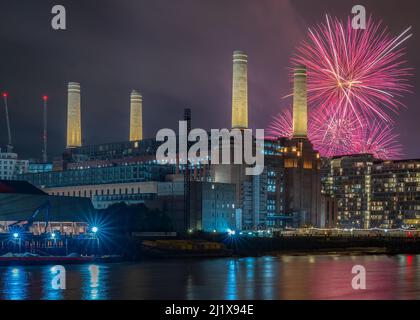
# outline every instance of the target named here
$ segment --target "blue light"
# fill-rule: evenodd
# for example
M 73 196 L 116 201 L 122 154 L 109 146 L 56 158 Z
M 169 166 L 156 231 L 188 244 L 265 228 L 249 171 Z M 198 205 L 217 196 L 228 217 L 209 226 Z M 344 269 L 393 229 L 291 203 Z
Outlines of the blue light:
M 229 236 L 234 236 L 236 233 L 236 231 L 229 229 L 227 231 Z
M 97 233 L 98 232 L 98 228 L 96 227 L 92 227 L 92 231 L 93 233 Z
M 13 236 L 13 238 L 17 239 L 19 236 L 19 234 L 18 233 L 14 233 Z
M 55 238 L 56 236 L 55 232 L 54 234 L 53 232 L 51 235 L 52 238 Z

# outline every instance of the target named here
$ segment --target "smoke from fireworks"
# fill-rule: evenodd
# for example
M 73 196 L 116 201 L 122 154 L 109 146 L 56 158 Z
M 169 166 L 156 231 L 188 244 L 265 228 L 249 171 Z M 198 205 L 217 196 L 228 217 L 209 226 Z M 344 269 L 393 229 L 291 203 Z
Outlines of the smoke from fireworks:
M 396 37 L 390 35 L 381 23 L 374 23 L 371 17 L 367 22 L 365 30 L 353 30 L 350 17 L 345 25 L 337 19 L 326 16 L 326 24 L 320 24 L 315 28 L 308 31 L 309 40 L 302 43 L 292 63 L 299 65 L 305 65 L 307 69 L 308 105 L 308 137 L 322 156 L 331 156 L 358 153 L 371 153 L 382 159 L 399 158 L 402 154 L 402 149 L 396 140 L 397 136 L 392 129 L 392 115 L 403 105 L 398 99 L 411 88 L 407 82 L 411 71 L 405 67 L 403 43 L 412 36 L 409 27 Z M 274 118 L 268 129 L 271 135 L 291 138 L 292 134 L 292 109 L 287 109 Z

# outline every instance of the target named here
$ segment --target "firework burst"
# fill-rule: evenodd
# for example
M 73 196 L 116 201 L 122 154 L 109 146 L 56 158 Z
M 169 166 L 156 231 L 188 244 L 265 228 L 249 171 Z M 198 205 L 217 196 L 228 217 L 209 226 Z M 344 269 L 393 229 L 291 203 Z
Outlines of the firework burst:
M 407 82 L 410 70 L 404 67 L 405 61 L 401 59 L 404 55 L 403 43 L 412 36 L 409 27 L 396 37 L 390 35 L 380 22 L 375 24 L 371 18 L 367 21 L 366 30 L 356 30 L 352 28 L 350 17 L 346 24 L 337 19 L 326 16 L 326 22 L 308 31 L 309 41 L 303 42 L 297 51 L 297 55 L 293 60 L 294 64 L 305 65 L 307 69 L 308 79 L 308 101 L 313 109 L 326 109 L 336 117 L 337 113 L 355 117 L 361 126 L 367 125 L 367 121 L 376 118 L 390 122 L 392 112 L 396 112 L 402 104 L 397 100 L 404 93 L 409 91 L 410 87 Z
M 334 115 L 330 113 L 326 113 L 324 109 L 325 112 L 313 113 L 310 119 L 310 139 L 319 152 L 324 156 L 331 157 L 337 155 L 347 154 L 351 153 L 354 142 L 360 138 L 359 131 L 360 133 L 360 127 L 357 119 L 345 115 Z
M 313 144 L 315 149 L 319 151 L 322 156 L 329 157 L 351 154 L 369 153 L 380 159 L 399 159 L 403 154 L 402 146 L 397 142 L 398 134 L 394 133 L 391 125 L 378 121 L 373 121 L 369 126 L 361 127 L 356 119 L 342 115 L 334 116 L 325 112 L 319 113 L 310 113 L 308 124 L 308 138 Z M 269 137 L 280 137 L 291 138 L 293 133 L 293 124 L 291 107 L 286 108 L 274 118 L 268 128 Z
M 396 159 L 400 158 L 403 154 L 403 150 L 401 145 L 397 141 L 399 135 L 394 132 L 391 126 L 382 123 L 378 121 L 371 124 L 370 126 L 363 128 L 360 139 L 357 140 L 353 147 L 353 153 L 366 153 L 373 154 L 376 158 L 388 160 L 389 159 Z
M 412 35 L 409 27 L 397 36 L 392 36 L 381 23 L 375 23 L 370 17 L 364 30 L 353 29 L 349 17 L 346 24 L 337 19 L 326 16 L 326 22 L 308 30 L 308 40 L 301 44 L 293 61 L 294 65 L 305 65 L 307 70 L 308 106 L 308 137 L 322 156 L 328 157 L 356 153 L 370 153 L 380 159 L 394 159 L 403 156 L 402 147 L 397 141 L 398 135 L 393 132 L 391 115 L 395 114 L 403 104 L 399 101 L 403 94 L 410 91 L 408 80 L 411 70 L 405 67 L 403 57 L 405 53 L 404 44 Z M 268 131 L 272 136 L 291 137 L 293 129 L 292 112 L 289 108 L 283 110 L 270 124 Z
M 269 134 L 268 137 L 270 138 L 274 137 L 291 138 L 293 133 L 293 118 L 291 108 L 286 108 L 280 113 L 278 115 L 273 117 L 272 121 L 268 127 L 267 129 Z

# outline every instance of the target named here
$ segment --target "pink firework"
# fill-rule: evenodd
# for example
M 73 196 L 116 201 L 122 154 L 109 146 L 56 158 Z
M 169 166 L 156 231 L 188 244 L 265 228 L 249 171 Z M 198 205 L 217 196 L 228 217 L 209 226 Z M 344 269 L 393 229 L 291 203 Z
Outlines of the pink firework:
M 357 121 L 345 118 L 346 117 L 335 117 L 323 112 L 318 113 L 309 113 L 308 130 L 308 137 L 313 144 L 316 150 L 318 150 L 322 156 L 329 157 L 338 155 L 349 154 L 354 140 L 359 138 L 358 133 L 360 131 Z M 293 121 L 291 108 L 285 108 L 281 113 L 274 117 L 268 128 L 269 137 L 280 137 L 291 138 L 293 134 Z
M 398 135 L 393 132 L 391 126 L 378 121 L 374 121 L 368 126 L 360 127 L 357 119 L 340 115 L 335 117 L 325 112 L 318 113 L 310 113 L 308 124 L 308 138 L 313 144 L 315 149 L 318 150 L 323 157 L 330 157 L 342 155 L 353 154 L 370 153 L 380 159 L 399 159 L 403 154 L 402 147 L 397 141 Z M 274 117 L 268 128 L 269 137 L 280 137 L 291 138 L 293 133 L 293 124 L 291 108 L 285 108 L 278 116 Z
M 398 99 L 404 93 L 409 92 L 410 86 L 407 82 L 410 70 L 404 67 L 405 61 L 401 59 L 405 54 L 403 45 L 412 35 L 409 27 L 398 36 L 391 36 L 380 22 L 375 24 L 371 18 L 367 21 L 366 29 L 357 30 L 352 28 L 351 19 L 344 23 L 335 18 L 331 18 L 327 16 L 325 24 L 321 24 L 308 32 L 309 40 L 304 42 L 297 50 L 297 56 L 293 59 L 294 63 L 306 66 L 308 77 L 308 100 L 311 107 L 315 110 L 325 109 L 335 117 L 336 113 L 348 115 L 356 118 L 361 126 L 366 126 L 371 119 L 382 119 L 390 123 L 391 119 L 389 111 L 396 112 L 402 104 Z
M 353 153 L 368 153 L 373 154 L 376 158 L 381 159 L 390 160 L 399 159 L 403 154 L 403 150 L 402 146 L 398 142 L 398 134 L 394 133 L 391 126 L 382 123 L 378 121 L 376 121 L 369 126 L 370 127 L 363 128 L 361 138 L 357 140 L 353 147 Z
M 293 118 L 291 108 L 286 108 L 280 113 L 276 116 L 275 116 L 267 129 L 269 134 L 268 137 L 274 137 L 291 138 L 293 133 Z
M 323 156 L 330 157 L 338 155 L 351 154 L 354 143 L 360 139 L 360 127 L 357 119 L 344 115 L 334 115 L 331 113 L 319 112 L 317 113 L 313 113 L 310 119 L 310 124 L 309 128 L 310 132 L 309 137 L 312 142 L 317 149 Z

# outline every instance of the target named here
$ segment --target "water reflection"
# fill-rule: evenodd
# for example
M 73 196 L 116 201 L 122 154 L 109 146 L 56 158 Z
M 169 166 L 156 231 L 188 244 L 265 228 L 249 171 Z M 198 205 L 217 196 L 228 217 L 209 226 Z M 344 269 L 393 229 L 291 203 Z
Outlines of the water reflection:
M 228 259 L 143 261 L 139 263 L 101 264 L 66 266 L 66 290 L 57 290 L 51 285 L 56 273 L 51 271 L 51 266 L 15 267 L 0 267 L 0 298 L 5 299 L 46 299 L 50 300 L 73 299 L 99 300 L 104 299 L 225 299 L 229 300 L 242 299 L 420 299 L 420 256 L 410 255 L 388 256 L 363 256 L 313 255 L 311 256 L 289 256 Z M 367 290 L 359 291 L 351 289 L 351 280 L 354 275 L 350 272 L 355 264 L 365 266 L 367 273 Z
M 107 299 L 107 287 L 105 275 L 106 275 L 106 270 L 107 266 L 103 265 L 102 266 L 96 265 L 87 265 L 88 273 L 88 277 L 89 277 L 88 281 L 84 281 L 85 285 L 82 286 L 82 290 L 84 294 L 84 299 L 89 300 L 102 300 Z M 105 272 L 100 272 L 103 270 Z
M 4 299 L 9 300 L 20 300 L 27 299 L 27 293 L 29 282 L 27 278 L 27 275 L 23 267 L 7 267 L 4 271 L 4 278 L 3 287 L 8 289 L 3 291 Z
M 237 284 L 237 269 L 238 271 L 237 264 L 237 260 L 229 260 L 227 263 L 228 273 L 227 271 L 226 290 L 225 288 L 226 294 L 225 298 L 228 300 L 234 300 L 238 299 L 238 294 L 237 289 L 238 291 Z

